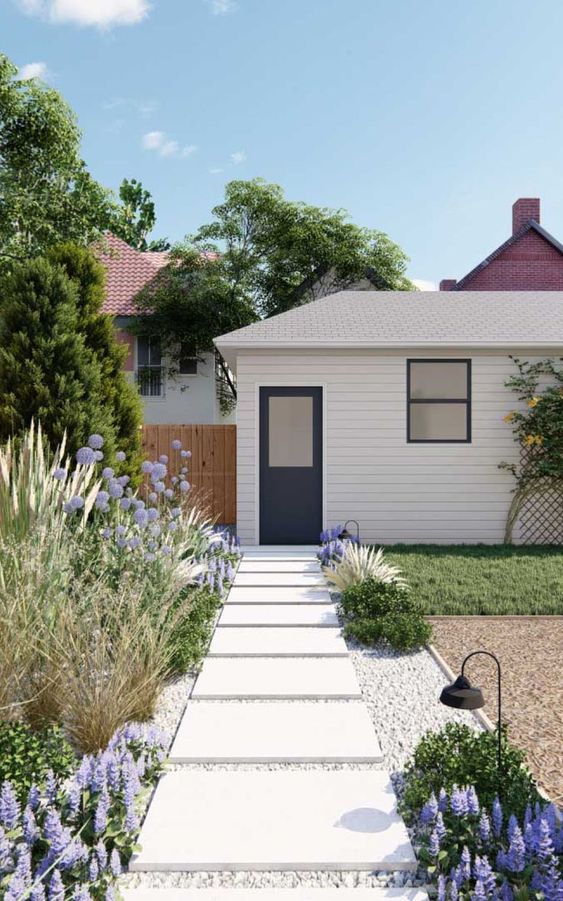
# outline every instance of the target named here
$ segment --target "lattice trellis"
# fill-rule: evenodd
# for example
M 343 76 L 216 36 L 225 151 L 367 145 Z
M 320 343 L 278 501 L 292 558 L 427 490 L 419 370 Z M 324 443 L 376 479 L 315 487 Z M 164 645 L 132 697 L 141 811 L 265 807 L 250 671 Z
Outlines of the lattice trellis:
M 535 490 L 532 482 L 530 494 L 527 492 L 519 511 L 520 533 L 520 539 L 523 544 L 563 545 L 563 479 L 540 479 Z M 533 449 L 523 449 L 521 459 L 522 470 L 530 464 L 534 453 Z

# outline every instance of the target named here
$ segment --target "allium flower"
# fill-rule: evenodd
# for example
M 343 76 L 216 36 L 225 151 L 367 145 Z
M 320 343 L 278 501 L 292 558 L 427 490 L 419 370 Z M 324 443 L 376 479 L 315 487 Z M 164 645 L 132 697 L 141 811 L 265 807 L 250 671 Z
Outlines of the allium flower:
M 101 462 L 104 458 L 104 453 L 100 450 L 95 450 L 94 453 L 94 457 L 96 462 Z
M 174 507 L 176 508 L 172 508 L 170 512 L 172 517 L 176 518 L 180 516 L 182 511 L 180 507 Z
M 167 468 L 165 464 L 159 462 L 153 465 L 151 475 L 151 479 L 153 483 L 162 479 L 167 475 Z
M 75 496 L 70 499 L 68 503 L 71 509 L 71 510 L 75 511 L 84 508 L 84 499 L 80 496 Z
M 145 474 L 151 474 L 153 470 L 153 463 L 147 460 L 146 460 L 142 462 L 141 467 L 141 471 Z
M 160 536 L 161 532 L 161 528 L 157 523 L 153 523 L 150 527 L 149 531 L 152 536 L 156 538 Z
M 183 467 L 180 469 L 180 473 L 183 475 L 187 474 L 188 470 L 188 468 L 187 467 Z
M 8 830 L 15 828 L 18 823 L 20 817 L 21 811 L 14 789 L 9 781 L 5 781 L 0 792 L 0 823 Z
M 118 477 L 117 481 L 121 486 L 125 488 L 130 481 L 130 476 L 125 474 Z
M 177 484 L 179 480 L 178 476 L 172 476 L 170 480 L 173 485 L 175 485 Z
M 154 491 L 153 491 L 148 494 L 148 498 L 149 502 L 154 503 L 156 503 L 158 499 L 158 494 Z
M 101 534 L 103 538 L 107 540 L 108 539 L 112 537 L 113 531 L 111 528 L 107 527 L 102 530 Z
M 156 557 L 154 553 L 150 552 L 146 553 L 144 558 L 146 562 L 150 563 L 155 561 Z
M 102 509 L 106 507 L 108 503 L 110 497 L 108 492 L 104 490 L 100 490 L 96 496 L 95 505 L 98 509 Z
M 173 532 L 177 531 L 178 527 L 178 524 L 174 521 L 170 521 L 167 526 L 168 530 L 168 531 Z
M 123 549 L 128 546 L 128 544 L 127 539 L 123 538 L 117 538 L 116 540 L 116 544 L 119 549 Z
M 126 534 L 126 527 L 122 524 L 118 524 L 120 525 L 116 526 L 115 531 L 116 536 L 120 536 L 120 537 Z
M 108 466 L 109 467 L 105 467 L 102 471 L 102 477 L 107 480 L 111 480 L 114 476 L 114 472 L 113 468 Z
M 147 511 L 139 507 L 135 512 L 133 517 L 136 524 L 142 528 L 146 526 L 148 522 L 148 515 Z
M 168 545 L 163 545 L 161 548 L 161 553 L 166 556 L 170 555 L 172 548 Z
M 102 436 L 98 434 L 92 434 L 88 439 L 88 444 L 91 449 L 96 450 L 100 450 L 104 444 L 104 440 Z
M 183 492 L 187 492 L 190 488 L 190 483 L 185 480 L 181 480 L 179 484 L 179 489 Z
M 165 487 L 166 487 L 164 482 L 160 480 L 154 482 L 154 488 L 157 493 L 162 493 L 165 491 Z
M 171 499 L 174 497 L 174 491 L 170 488 L 166 489 L 165 488 L 164 494 L 166 498 Z
M 120 499 L 119 504 L 120 508 L 125 511 L 129 510 L 131 506 L 131 499 L 127 497 L 124 497 Z
M 180 450 L 182 447 L 182 442 L 178 439 L 173 439 L 171 443 L 172 448 L 175 450 Z
M 153 540 L 151 540 L 147 542 L 147 549 L 152 552 L 156 550 L 157 546 L 157 542 Z
M 119 451 L 115 454 L 115 458 L 117 462 L 124 462 L 126 459 L 126 455 L 124 451 Z
M 181 452 L 181 456 L 185 458 L 191 458 L 192 454 L 191 455 L 191 451 L 187 450 L 182 450 Z
M 124 491 L 123 486 L 118 483 L 118 482 L 114 480 L 109 481 L 108 489 L 109 493 L 112 498 L 122 498 Z
M 163 454 L 159 456 L 159 463 L 166 465 L 169 461 L 169 459 L 168 455 L 164 454 Z
M 52 475 L 56 480 L 63 481 L 67 478 L 67 470 L 62 467 L 58 467 L 53 471 Z
M 156 508 L 152 507 L 146 511 L 149 523 L 150 522 L 154 522 L 159 519 L 160 515 L 159 511 Z
M 89 447 L 85 446 L 78 449 L 75 456 L 76 461 L 79 465 L 88 466 L 92 465 L 96 462 L 95 457 L 94 451 Z
M 495 836 L 499 837 L 501 833 L 503 821 L 503 813 L 501 804 L 498 797 L 496 797 L 493 803 L 492 810 L 492 814 L 493 828 Z
M 137 548 L 140 544 L 141 543 L 141 539 L 137 536 L 133 536 L 133 537 L 129 539 L 129 548 L 133 550 Z

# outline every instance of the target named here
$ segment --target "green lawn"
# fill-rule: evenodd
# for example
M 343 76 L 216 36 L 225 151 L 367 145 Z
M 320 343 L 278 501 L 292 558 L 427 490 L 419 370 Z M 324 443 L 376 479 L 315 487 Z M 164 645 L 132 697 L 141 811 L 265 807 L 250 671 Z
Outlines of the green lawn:
M 412 590 L 421 601 L 427 614 L 516 614 L 520 615 L 543 614 L 563 614 L 563 548 L 547 547 L 478 546 L 394 545 L 385 548 L 387 560 L 400 566 Z

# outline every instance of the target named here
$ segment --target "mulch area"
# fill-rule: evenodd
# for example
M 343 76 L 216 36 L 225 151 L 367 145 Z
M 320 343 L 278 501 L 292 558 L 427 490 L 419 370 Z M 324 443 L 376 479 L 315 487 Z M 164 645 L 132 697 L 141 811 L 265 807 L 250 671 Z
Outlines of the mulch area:
M 499 659 L 502 669 L 502 685 L 503 721 L 508 723 L 510 741 L 526 752 L 528 765 L 540 785 L 553 801 L 563 806 L 563 617 L 476 617 L 429 617 L 434 631 L 433 644 L 454 672 L 458 674 L 464 657 L 471 651 L 481 649 L 493 652 Z M 496 724 L 496 665 L 485 657 L 476 657 L 467 664 L 466 675 L 484 690 L 486 703 L 483 711 Z

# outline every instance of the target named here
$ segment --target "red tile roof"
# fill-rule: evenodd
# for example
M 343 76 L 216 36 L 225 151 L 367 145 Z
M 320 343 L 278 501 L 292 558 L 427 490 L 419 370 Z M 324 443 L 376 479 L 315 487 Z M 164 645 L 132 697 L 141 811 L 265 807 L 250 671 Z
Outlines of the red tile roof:
M 169 254 L 165 252 L 141 252 L 131 247 L 124 241 L 112 235 L 106 235 L 104 239 L 95 252 L 106 271 L 106 298 L 103 305 L 103 311 L 114 316 L 132 316 L 138 313 L 135 303 L 135 298 L 138 292 L 155 278 L 157 274 L 169 261 Z

